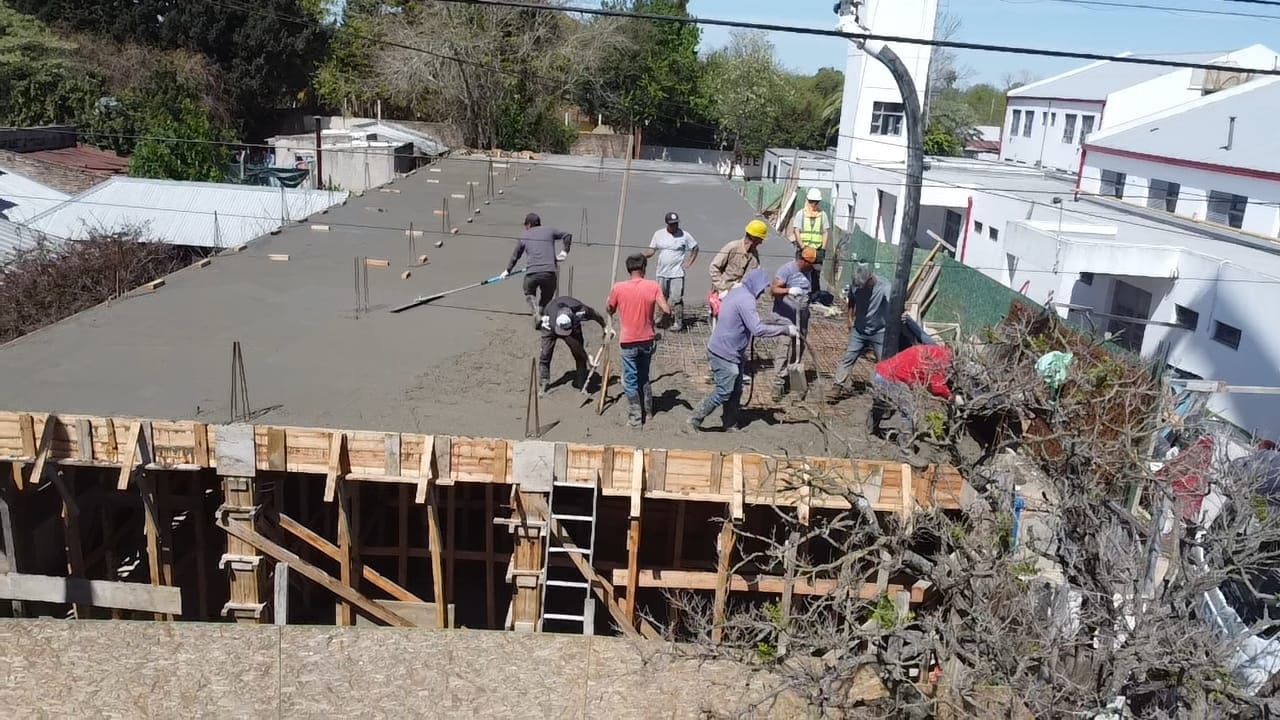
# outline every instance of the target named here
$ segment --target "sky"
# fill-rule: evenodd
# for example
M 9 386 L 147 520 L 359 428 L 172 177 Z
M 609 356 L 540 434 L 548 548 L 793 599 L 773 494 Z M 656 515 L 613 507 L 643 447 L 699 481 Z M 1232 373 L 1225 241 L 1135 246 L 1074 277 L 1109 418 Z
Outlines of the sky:
M 1280 7 L 1211 0 L 1100 0 L 1105 3 L 1154 5 L 1207 11 L 1211 14 L 1178 13 L 1151 9 L 1103 7 L 1060 0 L 941 0 L 962 22 L 955 40 L 981 43 L 1117 54 L 1128 50 L 1140 54 L 1228 50 L 1259 43 L 1280 47 Z M 833 0 L 690 0 L 690 12 L 696 16 L 834 29 L 836 17 L 832 12 Z M 972 71 L 967 83 L 990 82 L 997 85 L 1005 74 L 1029 71 L 1033 77 L 1044 78 L 1090 62 L 988 52 L 961 51 L 959 63 Z M 792 70 L 810 73 L 823 66 L 845 67 L 846 48 L 844 40 L 774 32 L 771 36 L 781 62 Z M 703 26 L 703 51 L 726 44 L 730 29 Z M 1238 17 L 1221 14 L 1233 12 L 1256 17 Z

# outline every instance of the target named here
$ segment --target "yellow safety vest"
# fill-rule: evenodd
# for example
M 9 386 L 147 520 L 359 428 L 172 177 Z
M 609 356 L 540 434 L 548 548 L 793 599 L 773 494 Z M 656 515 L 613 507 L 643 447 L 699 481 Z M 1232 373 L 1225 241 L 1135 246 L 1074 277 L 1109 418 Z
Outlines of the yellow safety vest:
M 820 250 L 823 245 L 823 214 L 814 216 L 802 215 L 801 221 L 800 237 L 800 241 L 803 246 L 814 248 L 816 250 Z

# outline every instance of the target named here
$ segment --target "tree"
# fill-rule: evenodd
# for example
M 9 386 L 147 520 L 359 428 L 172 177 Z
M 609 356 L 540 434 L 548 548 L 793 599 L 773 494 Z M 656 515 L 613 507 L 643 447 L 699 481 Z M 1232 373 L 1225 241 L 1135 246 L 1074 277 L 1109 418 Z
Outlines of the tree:
M 76 59 L 76 45 L 59 38 L 38 21 L 0 4 L 0 98 L 0 124 L 22 126 L 56 123 L 79 123 L 92 114 L 96 102 L 103 94 L 103 83 Z
M 1003 73 L 1001 83 L 1005 93 L 1024 86 L 1036 81 L 1036 75 L 1027 69 L 1022 69 L 1017 71 Z
M 1005 115 L 1006 97 L 1004 92 L 989 84 L 983 83 L 969 87 L 964 92 L 964 100 L 975 113 L 978 125 L 999 126 L 1003 124 Z
M 765 691 L 743 697 L 745 714 L 765 714 L 782 695 L 805 702 L 813 717 L 1110 717 L 1199 718 L 1271 716 L 1280 704 L 1265 685 L 1259 698 L 1241 673 L 1242 637 L 1276 632 L 1274 584 L 1280 553 L 1280 520 L 1274 488 L 1276 469 L 1215 459 L 1194 468 L 1194 485 L 1185 471 L 1153 473 L 1151 448 L 1172 398 L 1145 366 L 1111 353 L 1062 325 L 1055 315 L 1018 306 L 1001 326 L 957 346 L 948 382 L 966 401 L 944 405 L 916 396 L 901 414 L 899 445 L 916 468 L 948 458 L 969 479 L 976 496 L 960 515 L 919 509 L 889 518 L 872 513 L 879 481 L 852 486 L 817 467 L 783 460 L 770 485 L 778 492 L 816 499 L 843 498 L 849 509 L 801 518 L 794 510 L 777 508 L 774 532 L 762 534 L 740 525 L 734 563 L 741 571 L 782 576 L 794 584 L 818 581 L 832 585 L 829 593 L 738 605 L 714 629 L 721 642 L 711 642 L 712 617 L 696 598 L 676 595 L 670 636 L 696 642 L 671 651 L 739 661 L 760 669 Z M 1260 612 L 1251 626 L 1233 626 L 1209 600 L 1229 591 Z M 1046 382 L 1035 366 L 1049 350 L 1074 353 L 1064 379 Z M 914 583 L 924 596 L 910 609 L 907 594 L 889 588 Z M 818 420 L 836 444 L 847 430 Z
M 731 34 L 728 46 L 711 54 L 707 59 L 705 80 L 711 115 L 719 127 L 723 139 L 732 141 L 734 147 L 744 155 L 759 156 L 776 141 L 775 130 L 779 127 L 782 110 L 793 101 L 794 88 L 776 60 L 773 46 L 763 32 L 734 30 Z
M 929 124 L 925 138 L 925 152 L 932 155 L 951 156 L 959 156 L 969 142 L 980 136 L 976 128 L 976 115 L 967 103 L 963 94 L 956 90 L 952 89 L 941 93 L 935 98 Z
M 669 137 L 676 134 L 681 124 L 699 119 L 705 106 L 699 100 L 701 66 L 696 55 L 701 33 L 696 25 L 667 22 L 601 17 L 590 22 L 624 40 L 612 48 L 601 62 L 601 75 L 585 78 L 578 94 L 583 110 L 604 116 L 606 124 L 622 128 L 640 127 L 651 137 Z M 688 17 L 688 0 L 606 0 L 601 7 L 632 12 Z
M 960 63 L 956 52 L 950 48 L 936 47 L 931 54 L 925 98 L 924 112 L 926 124 L 930 123 L 933 100 L 943 92 L 954 89 L 974 73 L 972 69 Z M 934 37 L 940 40 L 952 40 L 957 36 L 962 26 L 961 18 L 948 10 L 940 3 L 936 16 Z
M 230 159 L 229 143 L 234 142 L 234 137 L 226 130 L 216 125 L 194 99 L 183 97 L 167 109 L 154 109 L 146 119 L 145 134 L 147 138 L 139 143 L 130 159 L 129 172 L 132 176 L 178 180 L 220 182 L 226 181 Z

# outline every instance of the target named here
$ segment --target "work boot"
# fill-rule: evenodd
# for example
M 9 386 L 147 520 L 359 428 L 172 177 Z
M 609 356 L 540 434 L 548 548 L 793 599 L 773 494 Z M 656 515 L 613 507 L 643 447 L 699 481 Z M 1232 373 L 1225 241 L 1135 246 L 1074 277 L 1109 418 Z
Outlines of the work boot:
M 680 303 L 672 305 L 673 323 L 671 329 L 675 332 L 682 332 L 685 328 L 683 315 L 683 305 Z
M 630 427 L 637 428 L 641 427 L 643 423 L 642 410 L 642 403 L 640 395 L 628 395 L 627 398 L 629 404 L 629 408 L 627 424 Z
M 541 328 L 541 317 L 542 313 L 537 300 L 535 296 L 527 295 L 525 297 L 526 301 L 530 307 L 534 322 L 535 328 Z
M 644 418 L 646 422 L 653 418 L 653 403 L 652 388 L 651 384 L 644 385 L 642 394 Z
M 776 403 L 781 401 L 785 394 L 786 388 L 785 381 L 781 380 L 776 380 L 773 384 L 771 390 L 771 400 Z
M 549 379 L 540 379 L 538 393 L 539 397 L 544 397 L 549 394 L 550 390 L 549 388 L 550 384 Z
M 587 369 L 577 369 L 573 382 L 573 386 L 575 389 L 582 390 L 585 386 L 589 377 Z

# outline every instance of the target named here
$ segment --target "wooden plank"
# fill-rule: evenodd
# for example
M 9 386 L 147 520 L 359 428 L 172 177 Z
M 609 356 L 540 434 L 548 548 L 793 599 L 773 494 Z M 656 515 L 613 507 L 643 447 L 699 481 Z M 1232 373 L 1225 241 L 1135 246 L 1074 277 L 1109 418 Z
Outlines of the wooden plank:
M 641 568 L 637 576 L 638 587 L 645 588 L 680 590 L 717 591 L 718 573 L 711 571 L 674 570 L 650 568 Z M 786 576 L 743 573 L 733 573 L 728 576 L 728 590 L 735 592 L 751 592 L 781 595 L 785 590 Z M 841 585 L 838 579 L 813 579 L 796 577 L 791 590 L 796 595 L 829 595 Z M 874 599 L 880 595 L 876 583 L 868 582 L 860 585 L 859 594 L 860 599 Z M 626 582 L 629 569 L 617 568 L 611 574 L 613 581 L 618 584 Z M 925 586 L 912 586 L 912 600 L 918 603 L 917 594 L 922 599 Z M 886 592 L 892 593 L 906 589 L 902 585 L 886 585 Z
M 80 460 L 90 461 L 94 460 L 92 433 L 91 424 L 89 418 L 76 418 L 77 444 L 77 455 Z
M 289 516 L 280 513 L 279 518 L 279 527 L 333 560 L 339 560 L 341 555 L 340 548 Z M 372 585 L 387 593 L 396 599 L 408 602 L 424 602 L 422 599 L 372 568 L 362 565 L 361 570 L 362 577 Z
M 144 533 L 150 581 L 153 586 L 173 586 L 172 567 L 165 554 L 165 549 L 168 545 L 168 532 L 169 522 L 157 497 L 156 488 L 156 480 L 151 473 L 142 473 L 137 483 L 144 510 Z M 154 619 L 172 620 L 171 616 L 158 616 Z
M 0 542 L 4 547 L 5 572 L 16 573 L 20 570 L 15 542 L 15 525 L 10 503 L 15 492 L 0 482 Z M 23 617 L 25 613 L 20 601 L 11 602 L 12 617 Z M 15 463 L 15 474 L 20 474 Z
M 287 471 L 286 452 L 286 428 L 270 426 L 267 429 L 267 441 L 266 445 L 267 451 L 267 464 L 266 469 L 272 471 Z
M 22 446 L 23 457 L 27 459 L 33 459 L 37 453 L 38 446 L 34 430 L 34 418 L 28 413 L 23 413 L 18 416 L 19 429 Z
M 436 479 L 436 474 L 432 472 L 432 464 L 435 460 L 435 435 L 423 435 L 423 449 L 420 455 L 418 482 L 414 500 L 415 504 L 424 504 L 432 481 Z
M 642 498 L 644 490 L 645 471 L 645 458 L 643 449 L 637 448 L 633 451 L 633 457 L 631 465 L 630 504 L 630 518 L 640 517 Z
M 32 602 L 63 603 L 92 607 L 112 608 L 166 614 L 180 614 L 182 609 L 181 590 L 175 587 L 158 587 L 137 583 L 12 573 L 0 574 L 0 598 Z
M 613 476 L 615 453 L 613 446 L 604 446 L 602 453 L 600 476 L 599 482 L 601 487 L 611 487 L 613 483 Z
M 61 471 L 56 471 L 53 477 L 53 482 L 60 496 L 62 506 L 60 515 L 63 524 L 68 573 L 72 579 L 85 579 L 86 569 L 79 520 L 80 513 L 74 491 L 74 481 L 67 482 L 70 478 L 64 478 Z M 91 604 L 75 603 L 72 607 L 74 615 L 77 619 L 86 619 L 90 617 Z M 33 485 L 37 481 L 33 474 Z M 47 419 L 47 426 L 52 423 Z M 73 469 L 67 473 L 74 473 Z
M 57 422 L 56 416 L 48 415 L 45 420 L 40 442 L 36 452 L 34 464 L 29 479 L 33 486 L 38 486 L 42 480 L 46 464 L 53 446 L 53 438 Z
M 730 569 L 733 552 L 735 532 L 733 522 L 725 521 L 719 534 L 718 553 L 713 611 L 713 618 L 712 641 L 718 643 L 722 640 L 728 593 L 730 588 Z
M 909 522 L 914 514 L 916 507 L 915 491 L 913 485 L 913 471 L 911 465 L 905 463 L 901 465 L 901 516 L 905 522 Z
M 487 624 L 490 629 L 496 628 L 496 600 L 494 556 L 494 536 L 495 528 L 491 522 L 487 522 L 484 529 L 485 535 L 485 549 L 486 559 L 485 566 L 486 610 Z M 488 484 L 484 486 L 485 498 L 485 521 L 491 521 L 495 516 L 494 507 L 493 484 Z M 505 441 L 502 446 L 501 457 L 505 458 Z M 501 476 L 505 477 L 505 471 Z
M 709 492 L 717 495 L 722 492 L 723 454 L 719 452 L 711 452 L 711 466 L 709 478 Z
M 509 443 L 505 440 L 495 440 L 493 447 L 493 458 L 492 475 L 494 483 L 505 483 L 508 473 L 508 459 Z
M 285 562 L 279 562 L 275 564 L 274 577 L 274 593 L 273 614 L 274 624 L 281 626 L 288 624 L 288 581 L 289 565 Z
M 438 485 L 454 485 L 452 470 L 452 439 L 448 436 L 433 436 L 433 445 L 435 461 L 436 474 L 433 479 Z
M 649 490 L 660 491 L 666 491 L 668 451 L 664 449 L 651 449 L 649 453 L 649 465 L 646 471 L 646 485 Z
M 135 462 L 142 426 L 140 421 L 131 424 L 126 434 L 123 454 L 120 458 L 121 465 L 117 483 L 117 490 L 122 491 L 127 490 L 136 464 Z
M 208 431 L 207 424 L 196 422 L 192 423 L 193 445 L 193 463 L 201 467 L 210 467 L 210 457 L 208 443 Z
M 324 502 L 333 502 L 337 488 L 337 483 L 340 477 L 350 472 L 350 467 L 347 436 L 345 432 L 335 432 L 330 434 L 330 441 L 328 459 L 328 467 L 324 495 Z
M 629 524 L 627 543 L 628 553 L 628 567 L 625 575 L 626 597 L 626 615 L 630 624 L 634 625 L 637 606 L 638 561 L 638 557 L 641 534 L 641 519 L 638 515 L 631 518 Z
M 743 467 L 743 459 L 740 453 L 734 453 L 732 460 L 732 472 L 733 492 L 731 500 L 731 516 L 734 521 L 741 521 L 744 517 L 745 493 Z
M 120 459 L 116 428 L 116 422 L 114 418 L 106 418 L 106 459 L 110 461 L 118 463 Z
M 218 525 L 229 534 L 252 546 L 260 552 L 280 562 L 288 564 L 291 570 L 299 573 L 345 601 L 357 607 L 366 614 L 389 625 L 400 627 L 413 627 L 412 623 L 394 612 L 384 607 L 350 587 L 339 582 L 317 567 L 306 562 L 300 557 L 246 526 L 238 522 L 222 519 Z
M 352 526 L 355 520 L 353 513 L 353 500 L 352 491 L 358 486 L 340 481 L 337 491 L 338 514 L 337 529 L 339 552 L 339 568 L 340 580 L 343 585 L 354 590 L 358 587 L 353 574 L 357 560 Z M 340 604 L 338 610 L 337 624 L 343 626 L 352 626 L 355 622 L 355 605 L 349 601 Z
M 437 610 L 437 627 L 442 629 L 448 626 L 445 579 L 442 562 L 442 555 L 441 536 L 437 514 L 437 494 L 432 488 L 427 505 L 428 530 L 433 584 L 433 597 Z M 450 488 L 451 495 L 453 490 Z

